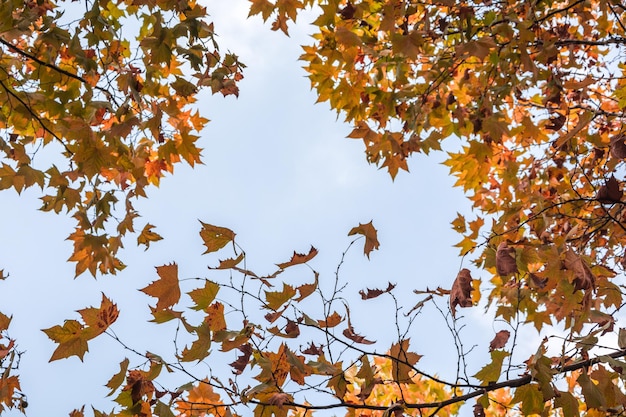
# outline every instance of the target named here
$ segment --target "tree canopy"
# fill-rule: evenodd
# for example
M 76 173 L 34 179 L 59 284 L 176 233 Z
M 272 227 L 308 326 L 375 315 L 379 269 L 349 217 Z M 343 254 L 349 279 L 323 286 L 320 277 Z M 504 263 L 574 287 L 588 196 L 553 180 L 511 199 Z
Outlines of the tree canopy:
M 459 236 L 459 271 L 446 288 L 417 283 L 415 305 L 398 305 L 393 282 L 346 295 L 340 261 L 330 289 L 322 285 L 314 264 L 319 249 L 296 251 L 269 274 L 257 272 L 231 229 L 202 221 L 198 227 L 215 278 L 180 279 L 176 262 L 157 266 L 153 282 L 140 290 L 150 297 L 153 323 L 177 323 L 177 339 L 168 352 L 145 352 L 126 344 L 112 332 L 120 312 L 114 300 L 102 293 L 101 304 L 79 310 L 76 316 L 43 331 L 55 344 L 50 361 L 87 354 L 89 341 L 107 333 L 129 354 L 108 382 L 115 409 L 109 413 L 93 409 L 94 416 L 235 416 L 306 416 L 330 410 L 355 416 L 454 415 L 463 403 L 472 403 L 474 416 L 529 415 L 596 416 L 625 414 L 626 330 L 621 326 L 626 264 L 626 204 L 624 200 L 626 137 L 623 126 L 626 82 L 623 49 L 626 44 L 626 7 L 614 0 L 524 1 L 296 0 L 251 0 L 249 15 L 286 34 L 307 8 L 315 14 L 312 39 L 300 57 L 316 95 L 354 127 L 348 137 L 363 141 L 367 161 L 388 171 L 392 178 L 409 169 L 412 155 L 440 152 L 444 141 L 453 144 L 444 161 L 473 209 L 450 220 Z M 13 0 L 0 5 L 0 146 L 4 155 L 0 175 L 0 188 L 20 191 L 36 185 L 42 189 L 42 210 L 72 216 L 77 225 L 70 235 L 76 274 L 114 274 L 125 268 L 119 252 L 129 234 L 146 248 L 162 238 L 151 223 L 139 225 L 134 204 L 181 160 L 192 166 L 201 162 L 198 135 L 208 121 L 196 99 L 201 90 L 236 96 L 245 66 L 234 53 L 221 53 L 207 7 L 191 1 L 98 0 L 79 3 Z M 422 370 L 424 359 L 411 343 L 410 325 L 428 318 L 420 312 L 433 306 L 449 329 L 458 354 L 456 378 L 449 380 Z M 483 308 L 506 328 L 488 337 L 489 360 L 469 375 L 461 331 L 465 310 Z M 0 409 L 27 407 L 19 385 L 19 344 L 9 336 L 11 317 L 0 312 Z M 356 328 L 351 303 L 389 296 L 397 304 L 392 316 L 398 337 L 390 346 L 377 346 L 375 330 Z M 368 258 L 380 247 L 375 222 L 364 222 L 350 230 Z M 230 363 L 226 374 L 199 374 L 189 366 L 209 359 Z M 515 350 L 531 329 L 538 338 L 532 356 L 520 358 Z M 186 377 L 186 383 L 172 388 L 165 381 L 170 373 Z M 84 416 L 84 408 L 73 411 L 72 417 Z M 48 151 L 51 159 L 33 157 Z

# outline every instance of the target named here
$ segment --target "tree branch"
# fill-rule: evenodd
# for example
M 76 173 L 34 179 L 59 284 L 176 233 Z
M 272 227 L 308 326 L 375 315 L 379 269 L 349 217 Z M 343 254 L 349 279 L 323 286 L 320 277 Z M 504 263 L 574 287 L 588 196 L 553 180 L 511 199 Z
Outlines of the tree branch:
M 22 56 L 31 60 L 42 66 L 52 69 L 57 72 L 64 75 L 79 81 L 86 85 L 91 86 L 86 79 L 78 75 L 63 69 L 57 66 L 46 62 L 6 41 L 0 37 L 0 44 L 4 45 L 11 50 Z M 113 96 L 109 91 L 104 88 L 97 86 L 92 87 L 100 91 L 106 95 L 109 99 Z

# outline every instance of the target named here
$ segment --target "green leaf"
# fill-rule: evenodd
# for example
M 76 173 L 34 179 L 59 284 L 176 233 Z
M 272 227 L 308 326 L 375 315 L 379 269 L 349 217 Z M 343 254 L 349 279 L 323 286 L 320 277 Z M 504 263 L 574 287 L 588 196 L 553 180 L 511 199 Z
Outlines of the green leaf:
M 125 358 L 120 364 L 120 371 L 115 375 L 107 382 L 106 387 L 110 388 L 111 390 L 107 396 L 111 396 L 121 385 L 124 382 L 129 363 L 129 359 Z
M 544 408 L 544 401 L 543 396 L 537 384 L 532 383 L 530 384 L 521 386 L 516 389 L 514 394 L 513 403 L 522 403 L 521 408 L 523 415 L 540 414 Z
M 207 279 L 203 288 L 198 288 L 187 293 L 191 297 L 195 304 L 192 309 L 197 311 L 206 309 L 214 300 L 216 296 L 220 289 L 220 285 Z
M 555 408 L 561 408 L 563 413 L 563 417 L 580 417 L 579 403 L 577 398 L 569 392 L 559 392 L 555 398 Z
M 291 299 L 296 295 L 296 290 L 291 286 L 283 283 L 283 290 L 270 292 L 271 291 L 265 291 L 267 307 L 275 311 L 279 309 L 283 304 L 287 302 Z
M 495 350 L 491 352 L 491 362 L 485 366 L 478 372 L 473 376 L 485 384 L 496 383 L 500 377 L 503 360 L 509 355 L 509 353 L 501 350 Z
M 58 325 L 42 330 L 50 339 L 59 344 L 53 353 L 49 361 L 51 362 L 58 359 L 67 358 L 71 356 L 78 356 L 82 360 L 84 355 L 88 350 L 88 345 L 83 336 L 83 325 L 75 320 L 66 320 L 62 327 Z
M 578 378 L 577 381 L 581 388 L 585 401 L 587 408 L 589 409 L 593 408 L 598 409 L 604 406 L 605 402 L 604 396 L 596 384 L 591 380 L 587 374 L 583 371 Z
M 235 233 L 231 230 L 227 228 L 210 225 L 200 221 L 202 228 L 200 232 L 200 235 L 207 249 L 204 253 L 209 253 L 217 251 L 233 241 L 235 237 Z

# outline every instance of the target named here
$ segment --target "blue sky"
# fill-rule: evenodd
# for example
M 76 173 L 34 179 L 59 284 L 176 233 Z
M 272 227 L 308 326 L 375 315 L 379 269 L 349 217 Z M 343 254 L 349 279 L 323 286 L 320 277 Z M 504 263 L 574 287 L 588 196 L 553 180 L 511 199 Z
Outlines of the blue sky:
M 352 239 L 346 235 L 353 226 L 373 220 L 382 247 L 367 260 L 359 244 L 349 252 L 341 277 L 349 283 L 346 293 L 354 297 L 353 318 L 356 330 L 384 344 L 393 342 L 394 332 L 387 319 L 394 317 L 391 305 L 382 300 L 360 303 L 358 289 L 386 286 L 388 281 L 398 284 L 398 292 L 409 308 L 420 299 L 411 290 L 441 287 L 449 288 L 462 264 L 454 245 L 460 239 L 449 227 L 457 212 L 467 212 L 469 205 L 440 163 L 443 154 L 412 158 L 409 173 L 401 172 L 393 182 L 386 172 L 366 163 L 362 142 L 344 138 L 352 130 L 323 103 L 315 105 L 316 98 L 297 59 L 309 28 L 304 17 L 291 31 L 291 38 L 272 31 L 257 18 L 247 19 L 247 0 L 225 2 L 211 1 L 206 4 L 215 21 L 221 49 L 236 52 L 247 66 L 239 99 L 204 96 L 197 104 L 202 114 L 212 120 L 201 136 L 204 164 L 192 169 L 179 165 L 174 175 L 163 180 L 160 189 L 150 189 L 148 199 L 136 204 L 144 221 L 155 225 L 164 239 L 145 252 L 129 240 L 121 256 L 129 267 L 117 276 L 94 279 L 87 275 L 74 279 L 74 265 L 66 262 L 72 247 L 65 239 L 74 226 L 67 217 L 37 211 L 40 190 L 30 190 L 19 196 L 12 191 L 2 192 L 1 218 L 0 265 L 11 277 L 0 285 L 0 309 L 14 318 L 9 332 L 24 352 L 20 366 L 22 386 L 29 399 L 28 416 L 62 416 L 85 403 L 107 411 L 113 405 L 103 398 L 108 391 L 103 386 L 116 371 L 119 363 L 128 353 L 105 335 L 92 342 L 83 364 L 76 357 L 47 364 L 55 345 L 40 330 L 78 317 L 74 310 L 99 304 L 102 291 L 118 305 L 122 314 L 112 330 L 138 349 L 171 351 L 172 328 L 161 329 L 148 324 L 150 299 L 138 290 L 157 278 L 153 267 L 177 261 L 181 276 L 213 277 L 205 267 L 216 260 L 202 255 L 198 220 L 230 228 L 237 233 L 237 241 L 246 251 L 250 268 L 269 273 L 275 263 L 288 260 L 293 251 L 304 252 L 312 245 L 321 251 L 312 264 L 323 280 L 332 280 L 339 258 Z M 440 316 L 433 316 L 413 326 L 411 346 L 424 355 L 424 368 L 431 372 L 455 372 L 447 353 L 452 341 Z M 487 332 L 500 330 L 483 320 L 472 328 Z M 493 334 L 487 334 L 478 350 L 482 356 Z M 438 303 L 445 308 L 447 299 Z M 130 356 L 132 365 L 139 360 Z

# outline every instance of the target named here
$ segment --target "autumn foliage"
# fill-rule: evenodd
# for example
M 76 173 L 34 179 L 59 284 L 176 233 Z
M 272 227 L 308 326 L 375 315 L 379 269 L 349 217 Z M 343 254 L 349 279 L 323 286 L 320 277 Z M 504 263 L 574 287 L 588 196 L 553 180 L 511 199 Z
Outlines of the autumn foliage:
M 327 409 L 350 416 L 453 415 L 467 402 L 475 416 L 532 415 L 592 416 L 625 414 L 626 332 L 622 326 L 626 261 L 625 135 L 626 79 L 623 48 L 626 43 L 626 7 L 617 0 L 524 1 L 294 0 L 250 0 L 250 15 L 287 34 L 302 10 L 311 7 L 316 14 L 312 44 L 303 46 L 301 60 L 320 102 L 326 102 L 354 127 L 348 137 L 362 141 L 368 162 L 387 170 L 392 178 L 409 169 L 412 154 L 438 152 L 448 143 L 445 163 L 472 206 L 451 221 L 459 236 L 459 272 L 445 289 L 418 283 L 416 305 L 396 307 L 397 340 L 389 346 L 376 345 L 376 335 L 357 327 L 338 271 L 332 290 L 322 288 L 315 264 L 318 248 L 294 252 L 268 274 L 254 271 L 231 229 L 202 222 L 199 226 L 210 270 L 225 274 L 225 280 L 181 280 L 176 262 L 156 267 L 154 282 L 140 290 L 151 298 L 150 310 L 157 325 L 177 324 L 179 340 L 168 354 L 135 351 L 110 331 L 120 314 L 114 301 L 103 294 L 100 306 L 81 309 L 75 317 L 43 331 L 55 345 L 50 360 L 86 355 L 89 340 L 108 333 L 129 356 L 107 384 L 116 407 L 110 414 L 95 410 L 95 416 L 303 416 Z M 69 214 L 77 223 L 70 235 L 77 274 L 115 274 L 125 267 L 117 252 L 131 233 L 146 247 L 162 239 L 151 224 L 139 225 L 134 203 L 181 161 L 194 165 L 200 162 L 199 133 L 207 122 L 195 100 L 200 90 L 236 96 L 244 67 L 234 54 L 221 53 L 205 7 L 193 1 L 91 0 L 72 28 L 57 11 L 73 8 L 63 2 L 15 0 L 0 5 L 0 150 L 4 155 L 0 173 L 0 189 L 42 188 L 42 210 Z M 425 306 L 433 306 L 457 344 L 457 377 L 448 380 L 423 370 L 424 357 L 415 349 L 407 330 Z M 11 318 L 0 312 L 0 410 L 27 406 L 18 380 L 20 352 L 9 335 Z M 489 359 L 469 373 L 460 331 L 466 310 L 484 308 L 502 325 L 483 345 Z M 347 231 L 361 243 L 367 258 L 380 247 L 373 221 Z M 225 375 L 200 375 L 189 366 L 212 356 L 230 365 Z M 540 336 L 533 355 L 521 358 L 515 349 L 527 328 Z M 375 288 L 362 288 L 359 302 L 394 296 L 394 282 Z M 32 154 L 50 151 L 63 163 L 40 167 Z M 162 370 L 186 376 L 187 384 L 168 388 Z M 132 36 L 120 29 L 127 20 L 136 23 Z

